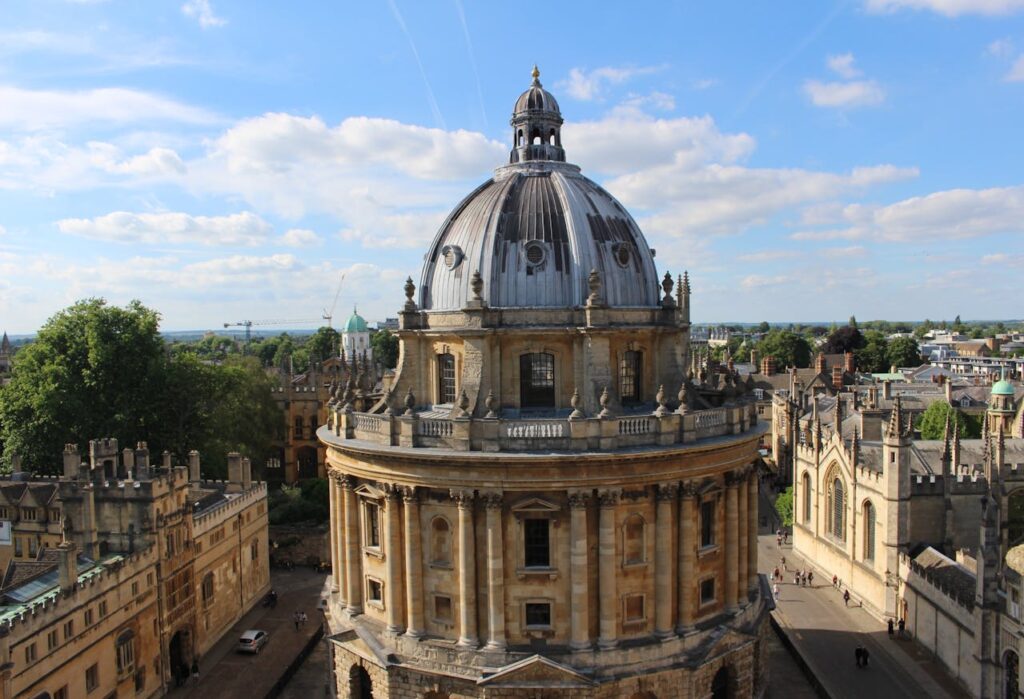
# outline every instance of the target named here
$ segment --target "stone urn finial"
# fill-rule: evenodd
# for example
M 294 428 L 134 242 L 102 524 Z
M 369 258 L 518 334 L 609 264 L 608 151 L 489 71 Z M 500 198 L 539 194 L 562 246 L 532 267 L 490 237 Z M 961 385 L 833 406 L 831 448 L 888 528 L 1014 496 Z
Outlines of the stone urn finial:
M 485 418 L 492 419 L 496 419 L 498 416 L 497 407 L 498 409 L 498 404 L 493 393 L 493 389 L 490 389 L 485 399 L 485 404 L 487 411 Z
M 462 390 L 457 401 L 457 417 L 469 417 L 467 410 L 468 409 L 470 402 L 464 388 Z
M 390 416 L 394 414 L 394 411 L 392 405 L 394 400 L 394 396 L 393 389 L 388 389 L 385 393 L 383 398 L 385 407 L 383 414 L 387 416 Z
M 580 409 L 581 399 L 578 388 L 575 388 L 570 400 L 573 410 L 569 417 L 570 420 L 580 419 L 585 417 L 585 415 Z
M 661 285 L 664 293 L 664 297 L 662 301 L 663 306 L 674 306 L 675 302 L 672 294 L 674 283 L 671 273 L 666 271 L 663 279 Z
M 678 394 L 678 402 L 679 404 L 676 411 L 679 414 L 685 414 L 689 412 L 692 402 L 691 390 L 692 390 L 691 377 L 684 380 L 681 385 Z
M 411 387 L 410 386 L 404 400 L 405 410 L 405 415 L 410 416 L 414 415 L 414 411 L 416 403 L 415 397 Z
M 416 311 L 416 306 L 415 302 L 413 299 L 415 293 L 416 287 L 410 276 L 405 282 L 404 289 L 406 300 L 404 307 L 405 311 Z
M 484 283 L 481 273 L 478 270 L 473 273 L 471 280 L 471 287 L 474 300 L 482 300 L 482 294 Z
M 666 395 L 664 385 L 660 385 L 655 397 L 659 407 L 655 410 L 654 415 L 660 417 L 665 415 L 669 412 L 666 407 Z
M 590 293 L 588 299 L 588 305 L 597 305 L 600 301 L 601 277 L 596 269 L 592 269 L 589 274 L 588 279 L 588 286 Z
M 598 417 L 605 418 L 611 417 L 611 413 L 609 406 L 611 399 L 607 384 L 604 388 L 599 400 L 602 409 Z

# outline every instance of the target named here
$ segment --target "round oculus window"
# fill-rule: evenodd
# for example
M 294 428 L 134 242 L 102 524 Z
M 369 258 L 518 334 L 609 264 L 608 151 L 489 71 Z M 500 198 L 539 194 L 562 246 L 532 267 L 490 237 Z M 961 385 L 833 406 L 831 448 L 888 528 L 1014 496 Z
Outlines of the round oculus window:
M 546 256 L 546 250 L 542 244 L 538 242 L 532 242 L 527 244 L 525 251 L 525 256 L 528 263 L 532 266 L 536 267 L 543 263 Z
M 624 244 L 619 244 L 614 251 L 614 256 L 617 263 L 622 267 L 628 266 L 630 259 L 630 252 L 628 247 Z
M 459 265 L 463 258 L 463 253 L 460 247 L 453 245 L 442 247 L 442 252 L 444 263 L 449 269 L 453 269 Z

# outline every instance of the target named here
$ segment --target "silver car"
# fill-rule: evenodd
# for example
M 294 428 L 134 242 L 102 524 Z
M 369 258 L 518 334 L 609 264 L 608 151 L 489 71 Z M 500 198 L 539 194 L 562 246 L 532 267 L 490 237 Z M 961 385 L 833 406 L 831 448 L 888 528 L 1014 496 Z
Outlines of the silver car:
M 237 650 L 239 652 L 258 654 L 269 639 L 269 634 L 261 630 L 250 629 L 244 632 L 239 639 Z

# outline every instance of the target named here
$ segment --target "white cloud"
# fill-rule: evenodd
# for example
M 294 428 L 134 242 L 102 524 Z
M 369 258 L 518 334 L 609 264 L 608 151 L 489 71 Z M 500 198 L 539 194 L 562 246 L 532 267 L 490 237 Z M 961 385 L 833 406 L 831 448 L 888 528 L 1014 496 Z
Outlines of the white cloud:
M 58 221 L 57 226 L 62 233 L 112 242 L 157 244 L 162 243 L 198 243 L 204 245 L 256 245 L 265 241 L 272 231 L 272 226 L 256 215 L 247 211 L 226 216 L 195 216 L 178 212 L 146 213 L 113 212 L 93 219 L 70 218 Z
M 827 64 L 830 69 L 844 79 L 853 79 L 862 75 L 862 71 L 854 67 L 853 64 L 855 59 L 852 53 L 844 53 L 846 54 L 832 55 L 827 58 Z
M 1024 254 L 1016 254 L 1012 255 L 1004 253 L 985 254 L 981 259 L 982 264 L 988 265 L 1013 266 L 1024 266 Z
M 712 78 L 704 78 L 694 81 L 692 84 L 693 89 L 700 91 L 705 90 L 718 85 L 719 84 L 719 80 Z
M 885 91 L 873 80 L 841 82 L 822 82 L 815 80 L 809 80 L 804 83 L 804 90 L 815 106 L 842 108 L 849 107 L 873 106 L 883 103 L 885 98 Z
M 991 16 L 1010 14 L 1024 9 L 1024 0 L 866 0 L 865 7 L 869 12 L 884 13 L 895 12 L 902 9 L 919 10 L 928 10 L 949 17 L 954 17 L 971 14 Z
M 572 68 L 567 79 L 556 83 L 560 90 L 564 90 L 569 96 L 582 101 L 589 101 L 601 98 L 604 94 L 608 86 L 620 84 L 640 75 L 650 74 L 662 70 L 662 66 L 632 67 L 615 67 L 605 66 L 588 71 L 580 68 Z
M 842 258 L 859 257 L 866 255 L 867 251 L 864 246 L 845 246 L 847 247 L 827 248 L 820 250 L 821 254 L 830 259 Z
M 208 125 L 217 122 L 217 117 L 208 111 L 166 98 L 153 93 L 123 88 L 104 88 L 76 91 L 44 90 L 30 90 L 8 85 L 0 85 L 0 127 L 31 132 L 95 122 L 107 122 L 116 123 L 164 121 L 192 124 Z
M 321 244 L 324 240 L 312 230 L 304 229 L 290 229 L 283 234 L 280 241 L 286 246 L 299 248 L 312 246 Z
M 1024 234 L 1024 186 L 980 190 L 964 189 L 947 190 L 910 198 L 886 206 L 853 204 L 844 207 L 844 218 L 848 226 L 844 228 L 820 231 L 805 231 L 793 234 L 790 238 L 802 240 L 863 239 L 906 242 L 913 241 L 937 241 L 972 238 L 997 234 Z
M 786 275 L 765 276 L 753 274 L 745 277 L 741 280 L 740 285 L 743 289 L 750 290 L 760 289 L 794 283 L 798 280 L 794 277 Z
M 1024 81 L 1024 55 L 1020 55 L 1015 61 L 1004 79 L 1009 82 L 1019 82 Z
M 226 24 L 226 20 L 220 17 L 216 16 L 210 4 L 209 0 L 187 0 L 181 8 L 181 10 L 186 16 L 197 20 L 200 26 L 205 29 L 222 26 Z
M 631 95 L 622 102 L 622 105 L 628 108 L 640 109 L 649 108 L 661 111 L 672 111 L 675 107 L 675 100 L 673 96 L 667 93 L 658 91 L 654 91 L 646 95 Z
M 783 250 L 766 250 L 757 252 L 739 255 L 737 259 L 743 262 L 747 262 L 760 263 L 792 258 L 799 257 L 803 254 L 797 251 Z
M 989 55 L 1006 58 L 1013 54 L 1014 47 L 1013 42 L 1008 38 L 1002 38 L 993 41 L 987 46 L 986 51 Z

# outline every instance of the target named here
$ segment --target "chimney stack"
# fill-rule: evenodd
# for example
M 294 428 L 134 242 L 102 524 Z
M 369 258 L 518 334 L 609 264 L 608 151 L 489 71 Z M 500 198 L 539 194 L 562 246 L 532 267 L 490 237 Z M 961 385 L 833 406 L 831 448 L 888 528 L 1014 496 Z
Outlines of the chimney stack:
M 122 465 L 126 473 L 128 478 L 134 478 L 135 472 L 134 451 L 127 447 L 122 450 Z
M 756 369 L 759 365 L 759 352 L 755 349 L 750 350 L 750 362 L 752 366 Z
M 826 370 L 826 365 L 824 353 L 820 352 L 815 356 L 815 372 L 818 374 L 824 374 Z
M 162 454 L 162 469 L 165 471 L 170 472 L 172 468 L 172 459 L 171 454 L 168 450 L 164 450 Z
M 945 395 L 946 400 L 951 406 L 953 401 L 952 392 L 952 382 L 947 378 L 944 383 Z
M 844 371 L 851 375 L 855 373 L 855 365 L 854 356 L 852 352 L 846 352 L 844 356 Z
M 189 463 L 189 480 L 193 483 L 199 483 L 201 480 L 200 455 L 197 450 L 191 450 L 188 455 Z
M 838 391 L 842 389 L 843 385 L 843 369 L 837 365 L 832 368 L 832 384 L 834 389 Z
M 242 459 L 242 487 L 243 491 L 247 491 L 251 488 L 252 482 L 251 462 L 247 456 Z
M 892 384 L 890 380 L 887 379 L 883 381 L 882 388 L 882 396 L 884 400 L 892 400 Z
M 761 360 L 761 373 L 766 376 L 771 376 L 775 374 L 776 367 L 774 357 L 769 355 L 765 357 Z
M 239 452 L 231 452 L 227 455 L 228 465 L 228 484 L 226 492 L 231 493 L 236 493 L 242 491 L 242 458 Z
M 58 551 L 58 564 L 59 586 L 61 591 L 67 595 L 74 591 L 77 581 L 77 554 L 74 543 L 69 542 L 63 542 L 57 547 Z
M 64 478 L 73 480 L 78 477 L 82 462 L 78 444 L 65 444 L 63 455 Z

